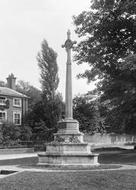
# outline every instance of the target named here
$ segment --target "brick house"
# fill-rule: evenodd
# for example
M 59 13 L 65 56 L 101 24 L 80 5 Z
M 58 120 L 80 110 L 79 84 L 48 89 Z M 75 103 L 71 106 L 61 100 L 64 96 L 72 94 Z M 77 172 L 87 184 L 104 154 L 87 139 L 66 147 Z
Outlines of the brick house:
M 15 85 L 16 79 L 13 74 L 12 74 L 8 76 L 7 81 L 7 87 L 0 87 L 0 123 L 5 122 L 13 123 L 16 125 L 21 125 L 23 122 L 23 117 L 27 114 L 28 110 L 28 97 L 25 95 L 16 91 L 16 83 Z

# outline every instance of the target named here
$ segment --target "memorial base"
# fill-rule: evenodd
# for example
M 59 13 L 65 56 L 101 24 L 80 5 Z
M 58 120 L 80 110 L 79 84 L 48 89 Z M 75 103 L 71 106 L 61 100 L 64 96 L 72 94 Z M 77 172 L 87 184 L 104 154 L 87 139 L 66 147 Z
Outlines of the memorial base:
M 78 121 L 74 120 L 65 120 L 60 122 L 59 123 L 59 128 L 58 132 L 54 135 L 54 141 L 50 143 L 46 144 L 46 152 L 38 154 L 39 161 L 38 163 L 39 165 L 64 166 L 87 166 L 98 165 L 98 154 L 93 154 L 91 151 L 91 146 L 87 143 L 83 142 L 83 133 L 79 133 L 79 126 Z

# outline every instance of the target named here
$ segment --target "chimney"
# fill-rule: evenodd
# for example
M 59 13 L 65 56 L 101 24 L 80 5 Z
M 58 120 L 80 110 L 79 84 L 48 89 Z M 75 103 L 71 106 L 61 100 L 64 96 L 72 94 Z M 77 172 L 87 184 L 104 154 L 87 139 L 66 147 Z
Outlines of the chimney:
M 16 84 L 15 86 L 16 80 L 16 79 L 12 73 L 7 77 L 7 87 L 11 89 L 16 90 Z

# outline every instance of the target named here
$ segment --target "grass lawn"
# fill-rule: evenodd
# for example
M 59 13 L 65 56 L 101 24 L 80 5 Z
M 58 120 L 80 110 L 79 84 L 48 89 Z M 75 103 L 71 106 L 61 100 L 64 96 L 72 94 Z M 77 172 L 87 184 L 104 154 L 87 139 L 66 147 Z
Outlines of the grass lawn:
M 121 150 L 121 149 L 117 151 L 106 151 L 108 152 L 104 151 L 100 153 L 102 154 L 99 155 L 99 163 L 106 164 L 125 164 L 136 165 L 136 150 Z
M 16 173 L 15 175 L 9 176 L 0 180 L 0 190 L 136 190 L 136 170 L 108 171 L 85 171 L 79 172 L 78 170 L 75 172 L 70 171 L 62 172 L 31 172 L 27 171 L 20 173 Z M 136 150 L 98 150 L 102 152 L 99 156 L 99 163 L 102 164 L 100 170 L 104 165 L 104 168 L 113 168 L 108 164 L 131 164 L 136 165 Z M 26 158 L 10 160 L 0 161 L 0 165 L 20 165 L 23 167 L 34 167 L 38 160 L 37 156 L 32 158 Z
M 30 157 L 26 158 L 22 158 L 7 160 L 0 160 L 0 165 L 27 165 L 36 164 L 38 162 L 38 158 L 36 157 Z
M 90 172 L 47 172 L 49 173 L 43 172 L 24 172 L 4 178 L 0 180 L 0 190 L 135 190 L 136 188 L 136 171 L 132 171 L 128 170 L 130 171 L 120 171 Z

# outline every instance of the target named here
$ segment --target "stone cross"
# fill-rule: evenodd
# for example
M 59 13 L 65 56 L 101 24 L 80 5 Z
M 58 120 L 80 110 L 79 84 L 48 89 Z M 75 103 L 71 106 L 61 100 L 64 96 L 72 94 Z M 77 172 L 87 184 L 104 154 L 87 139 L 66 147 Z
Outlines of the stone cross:
M 65 119 L 73 119 L 73 113 L 72 98 L 72 75 L 71 60 L 71 48 L 72 50 L 74 43 L 75 45 L 76 41 L 72 41 L 70 35 L 71 35 L 70 30 L 68 30 L 67 35 L 67 40 L 66 40 L 64 45 L 61 46 L 66 49 L 67 55 L 66 71 L 66 82 L 65 97 L 65 104 L 66 102 L 65 109 Z
M 73 119 L 72 100 L 72 78 L 71 57 L 71 50 L 76 42 L 71 40 L 70 36 L 70 32 L 68 29 L 67 35 L 67 39 L 64 45 L 63 46 L 66 50 L 67 54 L 66 73 L 66 100 L 65 115 L 65 119 L 58 122 L 58 129 L 57 133 L 54 134 L 54 141 L 46 144 L 46 152 L 38 154 L 39 162 L 38 164 L 42 165 L 51 166 L 70 166 L 70 167 L 74 166 L 79 167 L 77 166 L 89 167 L 93 165 L 98 165 L 98 154 L 92 154 L 91 149 L 90 144 L 89 144 L 83 140 L 83 135 L 84 134 L 79 131 L 79 123 L 77 120 Z

